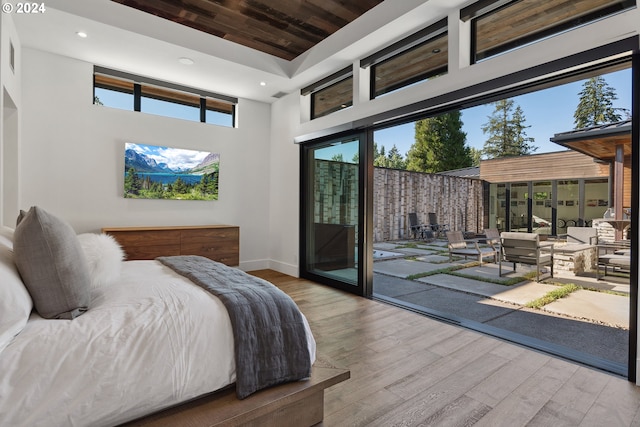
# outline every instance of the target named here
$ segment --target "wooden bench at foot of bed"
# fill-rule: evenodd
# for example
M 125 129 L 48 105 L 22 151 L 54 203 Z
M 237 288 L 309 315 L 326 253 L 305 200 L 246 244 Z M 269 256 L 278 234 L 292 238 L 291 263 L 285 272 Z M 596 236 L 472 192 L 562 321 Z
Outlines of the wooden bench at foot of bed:
M 243 400 L 236 399 L 235 386 L 185 403 L 128 423 L 123 425 L 128 427 L 139 426 L 161 426 L 174 425 L 184 427 L 224 426 L 289 427 L 310 426 L 320 423 L 324 416 L 324 389 L 350 378 L 350 370 L 333 367 L 323 360 L 317 360 L 313 366 L 311 379 L 284 384 L 257 392 Z

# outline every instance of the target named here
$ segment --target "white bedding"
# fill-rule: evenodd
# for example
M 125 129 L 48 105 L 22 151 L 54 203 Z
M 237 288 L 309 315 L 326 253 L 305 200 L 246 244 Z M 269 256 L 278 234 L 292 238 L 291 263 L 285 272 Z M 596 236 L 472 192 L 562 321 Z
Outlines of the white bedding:
M 109 426 L 121 423 L 218 389 L 235 381 L 235 370 L 232 335 L 228 314 L 219 300 L 181 276 L 156 261 L 129 261 L 122 264 L 122 274 L 119 283 L 95 289 L 90 310 L 74 320 L 45 320 L 33 312 L 24 330 L 0 353 L 0 426 Z M 315 361 L 315 342 L 305 318 L 311 362 Z

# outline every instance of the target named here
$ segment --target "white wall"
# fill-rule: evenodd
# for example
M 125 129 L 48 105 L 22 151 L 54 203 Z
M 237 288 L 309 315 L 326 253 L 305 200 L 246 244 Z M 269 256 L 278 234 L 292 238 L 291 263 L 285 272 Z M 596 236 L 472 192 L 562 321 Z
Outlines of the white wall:
M 19 202 L 19 190 L 18 169 L 20 113 L 19 108 L 21 104 L 20 81 L 21 51 L 20 40 L 17 34 L 11 15 L 2 13 L 0 17 L 0 225 L 15 226 L 15 218 L 8 213 L 16 210 Z M 10 43 L 14 49 L 14 70 L 10 66 Z
M 272 168 L 270 177 L 271 195 L 270 224 L 269 243 L 270 241 L 271 268 L 289 275 L 298 276 L 299 272 L 298 263 L 299 240 L 300 166 L 300 147 L 293 143 L 294 136 L 291 124 L 297 121 L 300 115 L 299 106 L 299 95 L 291 94 L 272 104 L 271 129 L 271 154 L 270 161 Z
M 240 226 L 240 258 L 242 269 L 268 268 L 269 191 L 270 157 L 269 139 L 270 125 L 270 105 L 241 99 L 238 106 L 239 128 L 230 128 L 93 105 L 93 64 L 36 50 L 25 48 L 23 52 L 23 110 L 20 173 L 21 193 L 21 209 L 39 205 L 70 222 L 77 232 L 94 232 L 106 226 L 194 225 L 211 224 L 231 224 Z M 215 152 L 220 154 L 219 201 L 188 201 L 123 199 L 124 142 L 131 142 Z

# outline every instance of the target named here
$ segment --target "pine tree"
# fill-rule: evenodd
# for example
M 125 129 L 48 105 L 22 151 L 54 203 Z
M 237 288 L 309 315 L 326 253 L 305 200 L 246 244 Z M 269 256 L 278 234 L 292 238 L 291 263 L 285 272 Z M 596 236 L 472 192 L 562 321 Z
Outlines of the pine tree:
M 385 147 L 381 146 L 380 150 L 378 150 L 377 146 L 374 142 L 374 166 L 379 167 L 389 168 L 396 169 L 406 169 L 406 161 L 400 153 L 398 149 L 394 144 L 387 154 L 385 154 Z
M 407 154 L 407 170 L 435 173 L 472 166 L 471 150 L 466 144 L 466 133 L 462 131 L 461 112 L 455 111 L 417 121 L 415 125 L 415 142 Z
M 470 155 L 472 159 L 472 166 L 479 166 L 482 156 L 482 150 L 477 149 L 473 147 L 470 147 Z
M 622 119 L 621 115 L 616 113 L 617 109 L 613 107 L 613 101 L 617 100 L 615 89 L 607 84 L 605 79 L 601 76 L 597 76 L 589 79 L 583 84 L 581 92 L 579 93 L 580 99 L 577 107 L 574 113 L 574 121 L 575 129 L 580 129 L 605 124 L 617 122 Z
M 519 105 L 514 108 L 515 102 L 511 99 L 505 99 L 494 103 L 495 109 L 488 121 L 482 128 L 483 133 L 489 134 L 489 138 L 484 142 L 483 153 L 488 159 L 512 156 L 527 155 L 537 150 L 537 147 L 533 145 L 534 139 L 526 136 L 526 129 L 530 127 L 524 124 L 526 120 L 523 111 Z
M 142 187 L 142 181 L 136 172 L 134 168 L 129 168 L 125 177 L 124 185 L 125 195 L 126 198 L 128 194 L 138 195 Z

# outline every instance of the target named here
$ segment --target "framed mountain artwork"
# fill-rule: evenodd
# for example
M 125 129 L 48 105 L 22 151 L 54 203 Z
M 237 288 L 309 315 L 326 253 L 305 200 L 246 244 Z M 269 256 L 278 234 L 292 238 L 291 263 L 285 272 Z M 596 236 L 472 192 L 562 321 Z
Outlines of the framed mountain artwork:
M 218 189 L 220 158 L 219 154 L 209 152 L 184 149 L 132 143 L 126 143 L 124 153 L 124 198 L 161 199 L 192 200 L 218 200 Z

